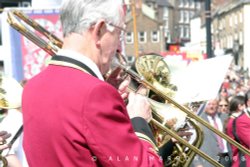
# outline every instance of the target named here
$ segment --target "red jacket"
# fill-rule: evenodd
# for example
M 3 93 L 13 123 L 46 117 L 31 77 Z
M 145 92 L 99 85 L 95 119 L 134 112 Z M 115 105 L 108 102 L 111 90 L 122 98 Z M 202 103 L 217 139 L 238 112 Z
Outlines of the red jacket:
M 125 104 L 115 88 L 107 83 L 102 81 L 83 71 L 69 67 L 50 65 L 46 69 L 28 81 L 24 88 L 23 97 L 24 137 L 24 148 L 30 167 L 58 167 L 62 166 L 69 167 L 73 167 L 104 166 L 109 167 L 114 166 L 123 167 L 121 166 L 129 167 L 138 166 L 142 167 L 153 166 L 162 166 L 162 160 L 155 152 L 152 145 L 149 141 L 144 139 L 148 136 L 137 137 L 133 129 L 130 119 L 127 113 Z
M 238 117 L 236 121 L 236 132 L 240 141 L 240 145 L 241 143 L 245 148 L 250 149 L 250 118 L 245 112 L 244 114 Z M 239 167 L 239 154 L 238 150 L 235 146 L 231 145 L 232 151 L 233 156 L 232 159 L 233 162 L 232 167 Z M 236 139 L 235 138 L 233 134 L 233 121 L 235 118 L 230 117 L 230 118 L 227 124 L 227 133 L 232 139 Z M 246 166 L 249 167 L 250 167 L 250 156 L 246 155 L 245 156 L 246 162 Z

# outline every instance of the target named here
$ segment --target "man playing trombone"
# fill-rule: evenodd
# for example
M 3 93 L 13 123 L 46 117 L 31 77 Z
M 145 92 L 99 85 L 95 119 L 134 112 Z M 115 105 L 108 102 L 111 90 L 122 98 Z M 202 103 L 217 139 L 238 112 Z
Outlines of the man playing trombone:
M 157 153 L 158 149 L 155 145 L 152 133 L 147 123 L 151 120 L 151 109 L 145 97 L 131 92 L 128 97 L 128 105 L 126 106 L 121 96 L 126 96 L 125 90 L 126 86 L 120 87 L 119 92 L 112 86 L 104 81 L 102 76 L 109 70 L 111 61 L 116 52 L 124 28 L 124 15 L 121 0 L 65 0 L 61 8 L 60 18 L 62 23 L 64 40 L 62 49 L 52 59 L 48 67 L 39 74 L 28 81 L 24 88 L 23 97 L 24 141 L 24 148 L 30 167 L 59 166 L 130 166 L 162 166 L 162 161 Z

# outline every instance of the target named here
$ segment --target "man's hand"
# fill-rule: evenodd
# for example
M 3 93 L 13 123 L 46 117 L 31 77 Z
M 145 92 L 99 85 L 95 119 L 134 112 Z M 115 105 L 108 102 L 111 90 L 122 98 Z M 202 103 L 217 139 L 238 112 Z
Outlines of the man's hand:
M 146 97 L 139 94 L 137 94 L 132 92 L 130 93 L 129 94 L 128 99 L 129 101 L 127 106 L 127 110 L 131 120 L 132 118 L 136 117 L 141 117 L 145 119 L 149 123 L 152 118 L 152 111 L 149 103 Z
M 131 80 L 130 77 L 128 77 L 119 85 L 118 90 L 118 91 L 123 99 L 123 100 L 127 100 L 128 96 L 129 93 L 127 88 L 128 88 L 129 85 Z
M 191 137 L 191 135 L 194 133 L 187 131 L 190 129 L 188 128 L 181 128 L 183 129 L 179 129 L 177 133 L 178 135 L 187 141 L 189 141 Z M 173 143 L 174 142 L 178 142 L 176 139 L 172 138 Z

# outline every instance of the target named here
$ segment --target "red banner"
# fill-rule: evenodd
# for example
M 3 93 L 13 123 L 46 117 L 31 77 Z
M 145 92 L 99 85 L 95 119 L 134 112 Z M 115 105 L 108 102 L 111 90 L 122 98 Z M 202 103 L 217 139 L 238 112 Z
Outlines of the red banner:
M 37 46 L 31 41 L 23 36 L 21 36 L 21 43 L 22 57 L 23 65 L 24 79 L 28 79 L 32 77 L 37 74 L 46 67 L 46 61 L 49 59 L 50 55 L 49 55 L 43 50 L 39 47 Z M 57 11 L 55 10 L 40 10 L 40 12 L 37 12 L 33 11 L 32 13 L 28 14 L 30 18 L 31 18 L 37 22 L 43 27 L 53 34 L 60 38 L 62 37 L 62 34 L 61 25 L 59 21 L 59 16 Z M 46 38 L 37 31 L 36 30 L 32 30 L 36 35 L 42 38 L 46 41 L 48 41 L 48 39 Z

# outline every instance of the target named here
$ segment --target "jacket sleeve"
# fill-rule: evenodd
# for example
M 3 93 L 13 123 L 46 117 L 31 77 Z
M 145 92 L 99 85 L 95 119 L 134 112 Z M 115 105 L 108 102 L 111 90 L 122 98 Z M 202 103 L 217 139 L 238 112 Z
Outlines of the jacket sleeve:
M 249 149 L 250 147 L 250 128 L 249 130 L 250 124 L 250 119 L 249 117 L 245 115 L 243 118 L 243 116 L 239 119 L 238 119 L 236 123 L 237 129 L 237 133 L 241 142 Z
M 171 139 L 159 149 L 159 153 L 162 158 L 164 163 L 165 163 L 169 160 L 171 160 L 171 154 L 173 153 L 174 149 L 174 145 L 175 145 L 172 141 Z
M 102 166 L 106 166 L 133 167 L 138 166 L 142 167 L 153 166 L 163 166 L 161 158 L 157 155 L 156 147 L 150 136 L 148 133 L 137 129 L 137 136 L 133 128 L 124 103 L 122 99 L 116 89 L 106 83 L 98 85 L 91 89 L 87 98 L 85 106 L 83 110 L 83 126 L 88 146 L 97 160 Z
M 133 128 L 137 135 L 138 137 L 143 136 L 147 137 L 149 142 L 154 142 L 152 143 L 156 148 L 156 143 L 152 132 L 148 124 L 145 119 L 144 119 L 140 117 L 136 117 L 131 119 L 132 125 Z

